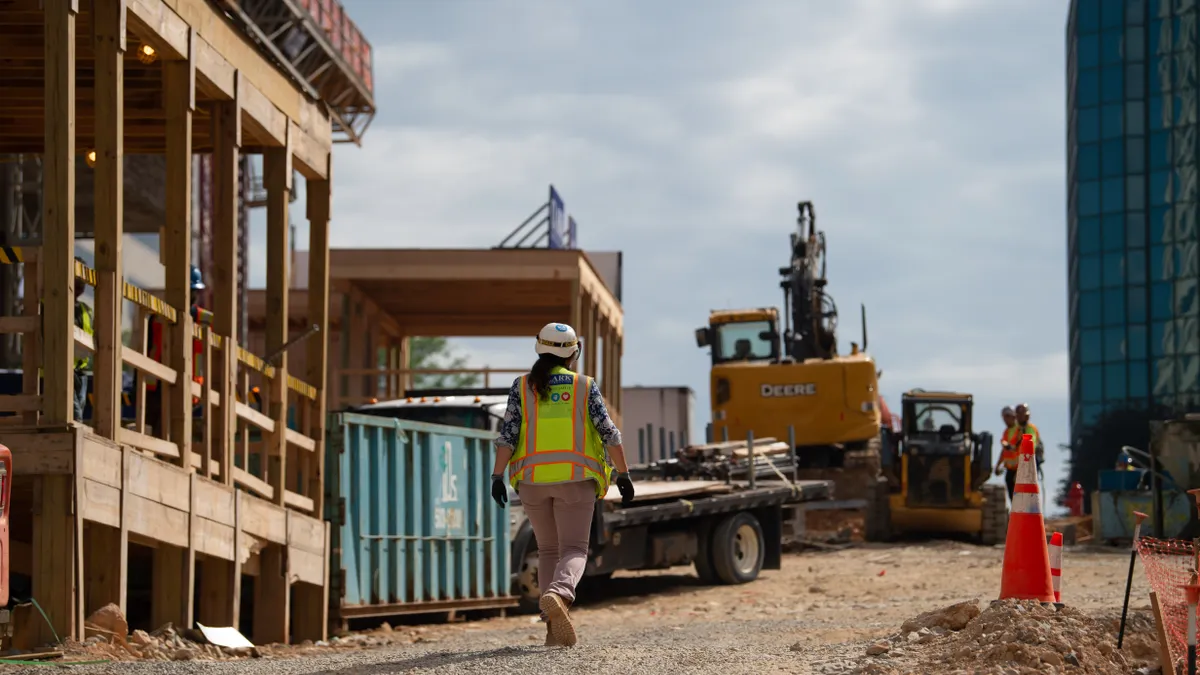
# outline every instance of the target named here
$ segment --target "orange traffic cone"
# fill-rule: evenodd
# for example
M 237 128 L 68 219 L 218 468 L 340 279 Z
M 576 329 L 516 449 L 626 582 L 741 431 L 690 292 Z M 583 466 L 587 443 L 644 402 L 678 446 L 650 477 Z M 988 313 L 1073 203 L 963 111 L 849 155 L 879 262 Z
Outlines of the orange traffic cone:
M 1011 598 L 1047 602 L 1055 602 L 1047 542 L 1034 463 L 1034 450 L 1031 435 L 1024 434 L 1021 442 L 1019 463 L 1008 526 L 1004 555 L 1001 588 L 999 600 Z

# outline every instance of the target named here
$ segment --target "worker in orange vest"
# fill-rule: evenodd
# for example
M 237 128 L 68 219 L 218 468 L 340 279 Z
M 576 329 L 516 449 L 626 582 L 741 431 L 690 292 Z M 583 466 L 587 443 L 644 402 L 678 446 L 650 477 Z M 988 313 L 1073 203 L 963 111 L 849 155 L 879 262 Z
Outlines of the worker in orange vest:
M 1005 424 L 1005 430 L 1001 438 L 1001 452 L 995 468 L 995 475 L 1005 474 L 1005 481 L 1008 493 L 1011 501 L 1015 489 L 1017 468 L 1019 464 L 1019 449 L 1021 438 L 1021 428 L 1018 423 L 1016 414 L 1012 407 L 1007 406 L 1002 409 L 1002 418 Z
M 147 399 L 145 409 L 145 422 L 157 435 L 161 430 L 162 393 L 158 386 L 157 378 L 152 378 L 147 384 Z M 190 313 L 194 322 L 211 322 L 211 313 L 198 305 L 198 292 L 206 288 L 199 268 L 193 265 L 191 271 Z M 150 357 L 162 364 L 162 345 L 164 322 L 156 316 L 152 316 L 149 321 L 148 350 Z M 203 344 L 201 340 L 193 339 L 193 381 L 202 382 L 204 377 L 199 372 L 199 357 L 203 352 Z M 193 396 L 193 404 L 198 403 L 197 399 Z

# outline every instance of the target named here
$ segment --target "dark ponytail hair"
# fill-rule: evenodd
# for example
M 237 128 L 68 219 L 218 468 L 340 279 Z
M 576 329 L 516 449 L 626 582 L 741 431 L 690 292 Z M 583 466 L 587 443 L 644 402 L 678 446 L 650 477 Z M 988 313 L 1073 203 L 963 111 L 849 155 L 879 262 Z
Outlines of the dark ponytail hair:
M 528 377 L 528 381 L 534 392 L 540 400 L 546 400 L 549 394 L 551 371 L 556 367 L 566 367 L 570 360 L 550 353 L 540 354 L 536 362 L 532 366 Z

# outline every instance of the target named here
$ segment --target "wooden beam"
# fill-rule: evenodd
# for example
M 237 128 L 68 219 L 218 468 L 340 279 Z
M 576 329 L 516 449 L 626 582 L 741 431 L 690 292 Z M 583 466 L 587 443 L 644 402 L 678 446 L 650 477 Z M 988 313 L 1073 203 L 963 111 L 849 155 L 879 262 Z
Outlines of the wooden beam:
M 209 0 L 157 0 L 161 4 L 170 6 L 229 62 L 233 68 L 248 76 L 253 87 L 264 95 L 286 118 L 296 122 L 305 133 L 311 135 L 321 146 L 332 148 L 332 128 L 329 116 L 324 112 L 324 103 L 309 99 L 297 89 L 291 80 L 268 60 L 245 34 L 234 26 Z M 141 0 L 148 3 L 156 0 Z
M 236 76 L 237 72 L 229 62 L 204 38 L 197 36 L 194 46 L 196 68 L 200 84 L 209 98 L 225 101 L 236 99 Z
M 166 59 L 188 58 L 189 52 L 189 26 L 187 22 L 163 2 L 159 0 L 129 0 L 128 7 L 130 18 L 130 28 L 142 41 L 151 45 Z
M 288 135 L 288 118 L 274 106 L 268 98 L 256 87 L 249 78 L 244 75 L 238 84 L 238 93 L 242 108 L 254 136 L 261 142 L 273 147 L 281 147 L 285 145 Z
M 237 368 L 236 350 L 232 348 L 238 335 L 238 287 L 237 283 L 239 234 L 238 228 L 239 164 L 241 137 L 241 123 L 240 104 L 237 93 L 240 83 L 240 75 L 234 74 L 234 101 L 217 103 L 214 117 L 216 146 L 213 161 L 214 202 L 213 239 L 214 258 L 213 275 L 214 330 L 226 341 L 219 360 L 215 360 L 214 385 L 223 402 L 211 429 L 216 441 L 216 451 L 224 468 L 233 466 L 237 420 L 235 406 L 224 403 L 234 400 Z M 226 471 L 221 478 L 226 485 L 232 485 L 232 472 Z
M 115 441 L 121 420 L 123 274 L 122 269 L 124 148 L 124 54 L 126 46 L 126 8 L 124 0 L 95 0 L 93 15 L 95 44 L 96 158 L 94 173 L 95 267 L 97 274 L 95 297 L 96 308 L 95 343 L 93 370 L 95 376 L 93 423 L 98 435 Z
M 329 175 L 328 169 L 331 151 L 328 147 L 324 146 L 302 129 L 295 122 L 291 122 L 290 133 L 294 149 L 294 156 L 297 161 L 297 168 L 306 179 L 317 180 L 327 180 Z
M 78 10 L 78 0 L 47 0 L 45 7 L 44 40 L 45 57 L 45 151 L 43 155 L 43 245 L 42 270 L 43 334 L 41 339 L 44 367 L 44 399 L 43 420 L 49 424 L 66 424 L 73 419 L 74 324 L 75 160 L 76 17 Z
M 329 335 L 329 236 L 332 195 L 331 155 L 326 157 L 325 180 L 308 180 L 306 186 L 307 215 L 310 226 L 307 291 L 309 304 L 307 313 L 309 321 L 320 331 L 308 341 L 306 359 L 306 381 L 317 389 L 317 399 L 310 404 L 312 411 L 308 434 L 315 442 L 312 464 L 314 469 L 309 476 L 309 485 L 301 486 L 314 501 L 315 516 L 323 518 L 324 474 L 324 447 L 326 418 Z
M 190 384 L 193 372 L 193 322 L 190 313 L 183 309 L 191 306 L 190 278 L 192 238 L 192 148 L 191 144 L 192 116 L 195 109 L 195 72 L 190 47 L 187 59 L 164 62 L 164 102 L 167 118 L 166 143 L 166 222 L 164 243 L 166 302 L 180 310 L 177 322 L 165 329 L 170 335 L 163 348 L 168 363 L 178 374 L 178 381 L 167 388 L 167 396 L 163 404 L 163 417 L 169 419 L 170 440 L 181 449 L 179 463 L 186 471 L 191 471 L 190 452 L 192 441 L 192 394 Z
M 271 353 L 281 348 L 288 340 L 288 293 L 289 283 L 288 262 L 290 257 L 288 205 L 291 188 L 291 172 L 290 149 L 284 148 L 270 148 L 263 155 L 264 184 L 267 192 L 267 283 L 266 352 Z M 269 383 L 270 416 L 274 422 L 274 428 L 267 436 L 269 463 L 268 480 L 274 491 L 275 504 L 283 505 L 287 473 L 287 372 L 288 356 L 286 352 L 277 359 L 275 376 Z
M 581 291 L 589 295 L 594 303 L 598 306 L 600 313 L 604 316 L 620 331 L 623 325 L 623 311 L 619 303 L 605 285 L 600 277 L 592 267 L 586 256 L 580 256 L 578 262 L 579 268 L 576 276 L 580 281 Z

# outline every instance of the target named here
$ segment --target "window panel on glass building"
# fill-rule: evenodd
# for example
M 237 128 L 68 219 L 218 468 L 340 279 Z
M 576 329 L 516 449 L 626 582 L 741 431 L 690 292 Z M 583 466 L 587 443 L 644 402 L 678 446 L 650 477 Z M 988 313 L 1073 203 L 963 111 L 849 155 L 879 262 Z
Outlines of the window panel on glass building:
M 1175 407 L 1194 400 L 1200 408 L 1200 237 L 1196 236 L 1200 198 L 1200 44 L 1197 40 L 1200 0 L 1072 0 L 1068 30 L 1068 301 L 1071 415 L 1072 434 L 1075 438 L 1106 413 L 1129 407 L 1147 409 L 1157 401 Z
M 1128 326 L 1127 345 L 1127 350 L 1128 354 L 1131 359 L 1145 359 L 1147 356 L 1147 344 L 1148 340 L 1147 336 L 1148 328 L 1144 325 Z
M 1149 373 L 1147 362 L 1143 360 L 1135 360 L 1129 362 L 1128 373 L 1128 396 L 1134 399 L 1147 397 L 1149 393 Z
M 1109 401 L 1122 401 L 1127 397 L 1126 382 L 1126 362 L 1122 362 L 1106 364 L 1104 374 L 1105 399 Z
M 1147 231 L 1146 226 L 1147 215 L 1143 212 L 1127 213 L 1126 222 L 1127 247 L 1133 249 L 1143 248 L 1145 245 L 1145 239 Z M 1140 176 L 1137 178 L 1145 178 Z

